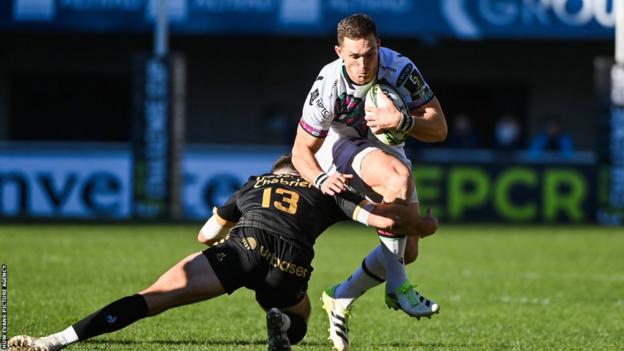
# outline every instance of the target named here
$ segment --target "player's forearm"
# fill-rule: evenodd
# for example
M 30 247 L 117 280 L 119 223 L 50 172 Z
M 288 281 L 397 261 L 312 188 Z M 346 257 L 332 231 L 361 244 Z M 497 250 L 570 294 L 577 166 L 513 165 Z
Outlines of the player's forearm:
M 398 233 L 409 235 L 413 235 L 421 237 L 425 237 L 434 234 L 437 230 L 437 221 L 434 220 L 427 217 L 415 216 L 410 216 L 406 218 L 399 218 L 399 224 L 392 229 Z
M 416 117 L 414 120 L 414 126 L 409 135 L 421 141 L 426 142 L 441 142 L 445 140 L 447 135 L 447 129 L 446 124 L 443 120 L 442 122 L 438 121 L 432 121 L 424 117 Z
M 295 146 L 292 151 L 292 160 L 295 167 L 301 176 L 308 181 L 313 184 L 316 178 L 319 174 L 323 173 L 315 157 L 313 152 L 305 147 L 299 147 Z
M 313 184 L 316 179 L 323 171 L 315 157 L 315 153 L 322 143 L 322 138 L 320 141 L 310 140 L 310 137 L 302 134 L 301 128 L 299 128 L 297 137 L 292 150 L 292 161 L 294 166 L 302 177 Z
M 394 219 L 389 217 L 384 216 L 375 214 L 373 213 L 369 213 L 367 221 L 367 225 L 380 229 L 386 230 L 390 230 L 394 227 L 396 223 Z
M 430 103 L 418 109 L 411 111 L 414 121 L 413 126 L 409 133 L 410 136 L 424 142 L 440 142 L 445 140 L 448 132 L 445 117 L 440 105 L 435 98 Z
M 427 216 L 421 216 L 415 215 L 411 208 L 405 205 L 389 204 L 377 204 L 373 212 L 375 215 L 387 218 L 392 218 L 394 222 L 390 229 L 391 231 L 405 235 L 410 235 L 424 237 L 434 234 L 437 229 L 437 221 L 429 212 Z

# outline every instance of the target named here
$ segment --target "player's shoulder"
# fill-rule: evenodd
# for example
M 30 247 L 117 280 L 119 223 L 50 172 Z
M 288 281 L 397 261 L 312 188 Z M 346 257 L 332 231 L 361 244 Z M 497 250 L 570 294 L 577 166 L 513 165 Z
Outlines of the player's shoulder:
M 382 70 L 386 70 L 390 72 L 396 72 L 404 67 L 408 64 L 413 64 L 413 62 L 406 56 L 398 52 L 391 49 L 385 47 L 381 47 L 379 55 L 380 57 L 380 67 Z
M 337 59 L 325 65 L 321 70 L 315 80 L 315 85 L 326 86 L 333 86 L 335 81 L 340 77 L 342 64 L 341 59 Z
M 385 47 L 380 47 L 380 76 L 388 82 L 396 87 L 400 86 L 411 71 L 416 68 L 413 62 L 409 58 L 398 52 Z
M 328 63 L 321 69 L 320 74 L 324 73 L 327 74 L 335 74 L 340 72 L 340 69 L 342 65 L 342 60 L 339 58 L 336 59 Z

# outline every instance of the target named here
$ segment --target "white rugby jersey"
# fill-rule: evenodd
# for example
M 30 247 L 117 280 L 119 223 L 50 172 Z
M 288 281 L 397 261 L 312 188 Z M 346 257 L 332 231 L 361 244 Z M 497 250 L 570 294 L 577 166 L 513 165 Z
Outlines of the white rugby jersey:
M 364 105 L 365 95 L 370 86 L 377 82 L 381 82 L 391 85 L 402 97 L 409 109 L 415 109 L 429 102 L 434 96 L 430 88 L 414 64 L 406 57 L 388 48 L 381 47 L 379 53 L 379 65 L 376 79 L 365 85 L 356 85 L 349 78 L 341 58 L 328 64 L 320 71 L 304 104 L 302 117 L 299 123 L 304 130 L 315 137 L 324 137 L 333 132 L 344 137 L 351 137 L 368 138 L 370 128 L 366 125 Z

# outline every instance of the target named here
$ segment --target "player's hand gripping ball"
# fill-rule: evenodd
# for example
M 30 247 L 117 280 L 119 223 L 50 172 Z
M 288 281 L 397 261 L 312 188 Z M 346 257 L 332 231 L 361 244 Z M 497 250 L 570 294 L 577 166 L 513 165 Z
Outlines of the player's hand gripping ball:
M 390 86 L 382 83 L 378 83 L 373 85 L 366 93 L 365 102 L 365 106 L 383 107 L 380 105 L 385 101 L 381 99 L 380 94 L 384 94 L 389 97 L 399 111 L 404 114 L 409 114 L 409 110 L 399 94 Z M 401 132 L 395 129 L 386 129 L 378 134 L 374 134 L 381 142 L 387 145 L 398 145 L 404 142 L 408 137 L 407 133 Z

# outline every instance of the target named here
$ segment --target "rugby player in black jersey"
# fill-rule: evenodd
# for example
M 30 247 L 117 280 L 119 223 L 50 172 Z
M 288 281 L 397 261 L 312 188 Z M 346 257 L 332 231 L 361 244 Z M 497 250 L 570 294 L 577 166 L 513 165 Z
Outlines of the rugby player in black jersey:
M 339 221 L 351 219 L 386 230 L 400 229 L 402 234 L 423 235 L 434 234 L 438 221 L 429 214 L 421 218 L 411 218 L 408 206 L 375 205 L 352 193 L 346 192 L 333 196 L 324 195 L 296 172 L 289 156 L 283 156 L 276 161 L 271 174 L 253 177 L 222 206 L 206 223 L 197 237 L 200 241 L 212 245 L 207 249 L 184 258 L 165 273 L 150 287 L 135 294 L 117 300 L 61 331 L 41 338 L 22 335 L 14 337 L 9 341 L 10 351 L 56 351 L 76 342 L 121 329 L 143 318 L 157 315 L 171 308 L 210 299 L 245 287 L 255 291 L 258 303 L 266 310 L 269 350 L 290 350 L 290 345 L 299 342 L 305 335 L 311 306 L 306 291 L 312 270 L 313 246 L 316 238 L 329 226 Z

